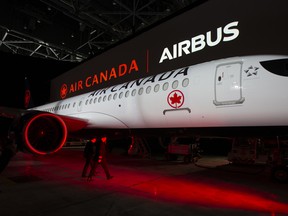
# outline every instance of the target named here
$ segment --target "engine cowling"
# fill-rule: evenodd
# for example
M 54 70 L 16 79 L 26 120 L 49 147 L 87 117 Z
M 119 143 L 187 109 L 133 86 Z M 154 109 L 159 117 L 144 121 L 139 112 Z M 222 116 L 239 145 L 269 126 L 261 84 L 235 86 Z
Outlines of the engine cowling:
M 17 141 L 16 141 L 18 145 L 20 150 L 27 151 L 34 154 L 43 155 L 54 153 L 61 149 L 65 143 L 67 138 L 67 128 L 65 123 L 61 117 L 51 113 L 43 112 L 31 112 L 24 115 L 20 118 L 20 124 L 18 124 L 17 129 L 20 132 L 17 137 Z

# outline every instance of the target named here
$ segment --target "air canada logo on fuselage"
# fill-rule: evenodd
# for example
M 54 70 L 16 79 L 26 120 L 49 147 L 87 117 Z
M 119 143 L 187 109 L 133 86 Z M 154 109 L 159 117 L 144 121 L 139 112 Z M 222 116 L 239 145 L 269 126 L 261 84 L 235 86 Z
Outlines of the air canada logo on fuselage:
M 88 97 L 97 96 L 104 94 L 115 93 L 113 92 L 121 91 L 133 88 L 138 88 L 143 87 L 146 85 L 152 84 L 156 82 L 157 83 L 166 81 L 169 79 L 175 79 L 180 77 L 184 77 L 188 75 L 188 71 L 189 67 L 185 67 L 180 69 L 167 72 L 152 76 L 144 78 L 143 78 L 122 84 L 114 86 L 104 89 L 97 90 L 91 93 L 90 93 Z M 181 100 L 183 103 L 184 99 L 184 95 Z M 174 101 L 174 103 L 179 103 L 176 101 Z M 177 104 L 181 106 L 183 105 Z
M 211 31 L 206 32 L 206 34 L 202 34 L 198 35 L 186 40 L 181 41 L 175 44 L 174 43 L 172 47 L 165 47 L 162 52 L 162 54 L 159 61 L 160 64 L 167 60 L 171 60 L 182 57 L 183 55 L 187 55 L 201 50 L 205 48 L 207 46 L 212 47 L 217 45 L 222 42 L 226 42 L 231 41 L 235 39 L 239 36 L 240 31 L 237 27 L 238 25 L 238 21 L 234 21 L 234 22 L 229 23 L 223 27 L 218 27 L 216 33 L 216 37 L 214 34 L 212 35 Z M 212 42 L 212 38 L 214 39 Z
M 184 95 L 182 91 L 178 90 L 174 90 L 168 94 L 167 99 L 168 104 L 173 108 L 177 109 L 182 107 L 182 106 L 184 102 Z

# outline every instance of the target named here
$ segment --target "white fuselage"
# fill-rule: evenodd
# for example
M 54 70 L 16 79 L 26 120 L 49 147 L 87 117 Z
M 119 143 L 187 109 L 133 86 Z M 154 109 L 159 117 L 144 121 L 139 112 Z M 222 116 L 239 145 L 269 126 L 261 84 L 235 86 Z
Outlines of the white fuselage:
M 266 70 L 259 62 L 277 59 L 284 59 L 288 56 L 262 55 L 264 56 L 254 56 L 236 57 L 212 61 L 172 71 L 114 86 L 33 108 L 33 110 L 39 110 L 51 112 L 57 114 L 80 118 L 88 121 L 88 128 L 164 128 L 187 127 L 221 127 L 244 126 L 281 126 L 288 125 L 288 77 L 278 75 Z

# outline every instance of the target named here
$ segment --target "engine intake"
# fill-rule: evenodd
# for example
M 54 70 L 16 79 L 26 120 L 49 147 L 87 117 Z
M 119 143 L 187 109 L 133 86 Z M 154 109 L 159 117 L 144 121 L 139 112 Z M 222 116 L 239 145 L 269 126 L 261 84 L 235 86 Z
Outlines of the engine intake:
M 31 112 L 21 117 L 22 127 L 20 130 L 22 132 L 18 140 L 19 144 L 26 150 L 27 150 L 31 153 L 42 155 L 50 154 L 56 152 L 62 148 L 66 141 L 67 135 L 67 128 L 65 123 L 61 117 L 51 113 L 41 112 Z

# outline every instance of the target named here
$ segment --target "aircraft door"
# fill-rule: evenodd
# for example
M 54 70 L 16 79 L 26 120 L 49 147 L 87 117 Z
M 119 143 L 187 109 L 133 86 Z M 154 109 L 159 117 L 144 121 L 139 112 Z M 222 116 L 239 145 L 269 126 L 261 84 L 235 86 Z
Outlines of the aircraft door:
M 213 102 L 217 106 L 224 105 L 239 104 L 244 102 L 244 98 L 242 96 L 242 84 L 241 80 L 242 62 L 233 62 L 235 63 L 224 64 L 218 65 L 216 69 L 215 76 L 215 86 L 214 93 L 215 97 Z

